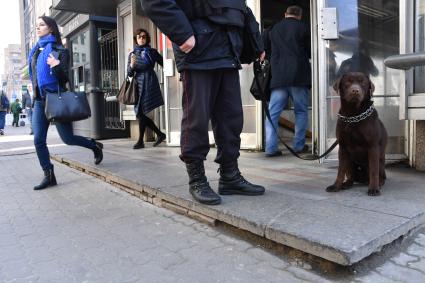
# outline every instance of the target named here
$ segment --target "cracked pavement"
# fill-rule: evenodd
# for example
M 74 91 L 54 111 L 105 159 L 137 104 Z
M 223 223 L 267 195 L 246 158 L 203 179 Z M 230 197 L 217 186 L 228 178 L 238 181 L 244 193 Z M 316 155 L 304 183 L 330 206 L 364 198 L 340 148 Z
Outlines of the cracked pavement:
M 0 181 L 0 282 L 181 282 L 375 282 L 425 282 L 425 229 L 419 229 L 407 240 L 401 242 L 351 268 L 330 274 L 314 269 L 306 262 L 283 255 L 278 255 L 253 243 L 245 241 L 232 234 L 149 204 L 95 178 L 56 163 L 55 170 L 59 185 L 42 191 L 33 191 L 32 187 L 41 180 L 42 174 L 35 154 L 8 156 L 19 152 L 10 149 L 31 146 L 31 140 L 13 140 L 13 136 L 23 136 L 23 129 L 8 128 L 8 140 L 0 140 Z M 49 136 L 49 143 L 60 144 L 56 134 L 53 130 Z

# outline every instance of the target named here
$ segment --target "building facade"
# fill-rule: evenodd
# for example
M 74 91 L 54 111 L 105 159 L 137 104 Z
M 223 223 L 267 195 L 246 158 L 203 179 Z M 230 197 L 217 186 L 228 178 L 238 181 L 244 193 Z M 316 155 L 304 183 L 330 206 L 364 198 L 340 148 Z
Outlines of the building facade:
M 374 103 L 389 133 L 389 141 L 387 151 L 387 160 L 409 160 L 410 164 L 421 170 L 425 170 L 424 149 L 425 145 L 422 135 L 425 116 L 425 107 L 423 75 L 424 68 L 418 67 L 405 71 L 394 70 L 385 66 L 384 61 L 388 56 L 406 53 L 423 51 L 425 45 L 424 0 L 302 0 L 298 1 L 282 0 L 251 0 L 247 1 L 264 30 L 283 18 L 286 8 L 290 5 L 296 4 L 304 8 L 303 21 L 310 26 L 312 51 L 311 56 L 312 75 L 311 102 L 309 118 L 311 135 L 309 140 L 315 153 L 321 154 L 335 141 L 336 115 L 339 109 L 339 95 L 331 88 L 343 68 L 357 63 L 362 71 L 370 75 L 375 86 Z M 117 1 L 91 1 L 89 6 L 84 0 L 54 0 L 54 9 L 109 16 L 113 13 L 117 19 L 118 57 L 118 73 L 119 83 L 124 80 L 127 54 L 132 48 L 132 32 L 139 27 L 147 28 L 156 39 L 153 45 L 162 53 L 165 63 L 163 69 L 157 69 L 162 86 L 166 105 L 155 113 L 155 117 L 167 134 L 168 145 L 179 145 L 182 88 L 176 68 L 170 42 L 143 14 L 138 0 Z M 240 73 L 244 116 L 244 128 L 241 136 L 243 148 L 261 150 L 264 146 L 263 116 L 261 104 L 250 97 L 249 90 L 252 80 L 252 66 L 244 66 Z M 122 118 L 129 120 L 135 119 L 131 107 L 122 107 Z M 281 114 L 284 121 L 294 121 L 293 112 L 291 106 Z M 336 150 L 321 162 L 336 160 Z M 290 138 L 291 132 L 285 132 L 285 136 Z
M 18 44 L 9 44 L 4 50 L 4 67 L 3 74 L 5 74 L 4 79 L 3 77 L 4 82 L 3 89 L 6 93 L 11 102 L 17 99 L 21 99 L 22 95 L 22 87 L 21 70 L 22 66 L 21 51 L 21 46 Z

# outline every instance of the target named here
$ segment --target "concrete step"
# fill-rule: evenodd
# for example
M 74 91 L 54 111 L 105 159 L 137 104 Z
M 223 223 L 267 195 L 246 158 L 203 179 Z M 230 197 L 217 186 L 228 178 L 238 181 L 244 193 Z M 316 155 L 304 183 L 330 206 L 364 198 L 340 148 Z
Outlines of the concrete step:
M 423 174 L 410 169 L 400 168 L 388 168 L 387 172 L 388 180 L 381 197 L 368 197 L 366 186 L 355 186 L 350 190 L 337 193 L 325 193 L 326 186 L 333 183 L 336 173 L 336 167 L 305 161 L 300 161 L 288 156 L 266 159 L 262 153 L 253 153 L 243 152 L 239 160 L 240 168 L 246 178 L 254 183 L 265 185 L 267 190 L 266 195 L 257 197 L 239 196 L 225 196 L 221 205 L 215 206 L 202 205 L 193 201 L 188 191 L 186 175 L 184 165 L 178 158 L 179 149 L 167 147 L 151 148 L 135 151 L 131 149 L 131 143 L 127 141 L 106 141 L 105 146 L 105 158 L 101 165 L 93 166 L 93 156 L 87 154 L 86 150 L 73 147 L 55 149 L 55 160 L 95 176 L 151 203 L 212 223 L 217 220 L 273 241 L 342 265 L 351 265 L 367 257 L 425 222 L 425 198 L 423 180 Z M 217 165 L 206 161 L 206 173 L 213 188 L 217 188 Z

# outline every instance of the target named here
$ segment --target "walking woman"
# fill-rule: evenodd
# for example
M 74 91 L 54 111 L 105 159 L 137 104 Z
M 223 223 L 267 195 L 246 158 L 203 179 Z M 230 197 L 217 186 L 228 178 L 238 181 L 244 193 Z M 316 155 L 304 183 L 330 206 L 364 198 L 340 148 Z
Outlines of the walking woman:
M 133 149 L 145 148 L 143 140 L 146 126 L 152 129 L 157 134 L 157 139 L 153 145 L 154 147 L 158 145 L 166 139 L 166 135 L 155 125 L 153 121 L 146 116 L 149 112 L 164 104 L 158 79 L 154 70 L 155 62 L 162 66 L 163 62 L 162 57 L 157 50 L 150 47 L 150 35 L 145 29 L 138 29 L 133 38 L 135 45 L 134 50 L 129 55 L 127 68 L 129 77 L 134 77 L 137 81 L 139 93 L 139 100 L 135 107 L 136 116 L 139 121 L 139 138 Z
M 65 91 L 68 80 L 69 58 L 69 51 L 62 44 L 58 26 L 54 19 L 46 16 L 42 16 L 37 19 L 36 26 L 36 33 L 39 39 L 35 46 L 31 50 L 29 56 L 29 72 L 33 87 L 34 97 L 33 122 L 34 142 L 38 158 L 41 166 L 44 172 L 44 177 L 39 185 L 35 186 L 33 190 L 40 190 L 57 184 L 53 168 L 53 164 L 50 162 L 49 153 L 46 142 L 48 128 L 50 124 L 46 117 L 45 112 L 46 92 L 57 92 L 59 85 L 60 91 Z M 92 139 L 74 135 L 73 132 L 72 123 L 55 123 L 58 133 L 65 144 L 84 147 L 93 151 L 95 164 L 99 164 L 103 160 L 102 144 Z

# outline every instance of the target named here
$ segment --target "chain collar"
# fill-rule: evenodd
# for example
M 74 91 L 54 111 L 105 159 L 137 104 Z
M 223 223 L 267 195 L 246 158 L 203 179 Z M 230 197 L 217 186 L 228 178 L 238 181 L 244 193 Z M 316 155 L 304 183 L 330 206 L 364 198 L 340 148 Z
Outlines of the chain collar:
M 349 117 L 340 115 L 339 112 L 337 115 L 340 121 L 347 123 L 357 123 L 368 118 L 373 112 L 374 114 L 375 109 L 373 105 L 373 103 L 367 110 L 360 114 L 356 116 Z

